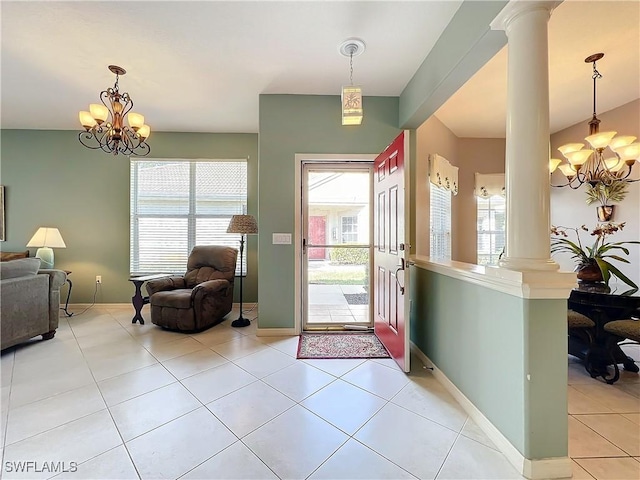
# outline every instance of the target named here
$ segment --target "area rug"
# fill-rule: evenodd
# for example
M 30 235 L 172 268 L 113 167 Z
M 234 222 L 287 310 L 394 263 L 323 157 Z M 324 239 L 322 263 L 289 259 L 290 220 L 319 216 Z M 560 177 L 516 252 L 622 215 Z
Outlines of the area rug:
M 297 359 L 336 359 L 341 358 L 345 359 L 352 358 L 388 358 L 389 355 L 385 348 L 373 333 L 304 333 L 300 336 L 297 355 Z

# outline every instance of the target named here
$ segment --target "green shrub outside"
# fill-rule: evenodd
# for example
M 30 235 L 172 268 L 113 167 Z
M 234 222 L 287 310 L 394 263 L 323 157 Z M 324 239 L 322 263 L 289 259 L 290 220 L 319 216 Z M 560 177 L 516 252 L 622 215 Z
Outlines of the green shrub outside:
M 330 249 L 330 261 L 335 264 L 346 265 L 368 265 L 369 257 L 369 253 L 367 249 L 339 248 Z

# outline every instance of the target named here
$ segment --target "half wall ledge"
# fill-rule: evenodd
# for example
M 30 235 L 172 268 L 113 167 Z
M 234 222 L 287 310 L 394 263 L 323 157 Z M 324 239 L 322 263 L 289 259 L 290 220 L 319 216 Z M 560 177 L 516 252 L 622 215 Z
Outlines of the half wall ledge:
M 440 260 L 434 260 L 427 256 L 417 255 L 410 257 L 410 261 L 417 267 L 464 281 L 475 284 L 521 298 L 530 299 L 568 299 L 572 289 L 577 286 L 576 274 L 572 272 L 546 271 L 519 271 L 490 266 L 483 266 L 454 261 Z

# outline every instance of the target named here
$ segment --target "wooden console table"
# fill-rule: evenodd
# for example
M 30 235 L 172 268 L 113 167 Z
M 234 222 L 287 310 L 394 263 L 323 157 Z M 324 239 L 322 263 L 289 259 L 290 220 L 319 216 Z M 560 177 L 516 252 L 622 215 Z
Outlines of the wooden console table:
M 128 278 L 135 286 L 135 293 L 132 299 L 132 303 L 135 309 L 135 314 L 132 320 L 132 323 L 139 321 L 141 325 L 144 325 L 144 320 L 142 316 L 141 311 L 144 305 L 149 303 L 149 296 L 143 296 L 141 289 L 143 284 L 147 281 L 166 277 L 171 275 L 169 274 L 156 274 L 151 275 Z

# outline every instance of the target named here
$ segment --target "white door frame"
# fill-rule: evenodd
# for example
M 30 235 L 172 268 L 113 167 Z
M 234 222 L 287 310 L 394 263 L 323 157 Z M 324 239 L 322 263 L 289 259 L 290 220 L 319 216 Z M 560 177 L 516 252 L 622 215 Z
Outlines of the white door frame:
M 293 240 L 294 246 L 294 295 L 295 335 L 302 333 L 303 312 L 302 311 L 303 301 L 302 280 L 301 276 L 302 268 L 302 232 L 303 228 L 302 221 L 302 172 L 303 162 L 334 163 L 338 163 L 342 161 L 357 162 L 372 162 L 376 158 L 378 154 L 295 154 L 294 169 L 294 183 L 295 187 L 294 210 L 294 236 Z

